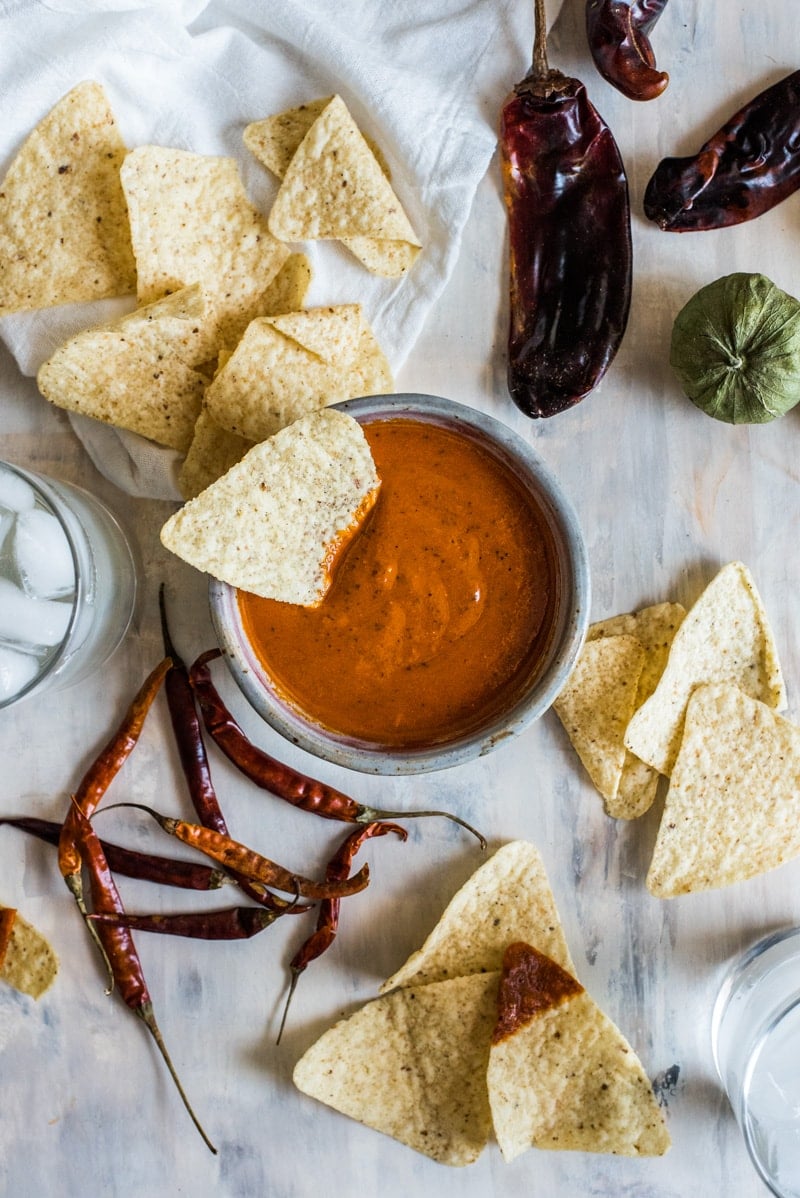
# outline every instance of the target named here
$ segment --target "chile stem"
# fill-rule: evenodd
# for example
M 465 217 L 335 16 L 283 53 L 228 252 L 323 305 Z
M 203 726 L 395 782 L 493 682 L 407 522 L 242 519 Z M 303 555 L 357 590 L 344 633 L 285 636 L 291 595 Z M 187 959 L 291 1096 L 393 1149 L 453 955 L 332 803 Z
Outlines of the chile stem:
M 533 63 L 532 74 L 535 80 L 540 81 L 546 80 L 550 72 L 546 49 L 547 33 L 547 24 L 545 4 L 545 0 L 535 0 L 535 30 L 533 52 Z
M 142 1020 L 148 1029 L 156 1044 L 176 1087 L 179 1095 L 191 1119 L 204 1142 L 211 1152 L 216 1156 L 217 1150 L 204 1130 L 189 1101 L 173 1063 L 156 1021 L 151 1002 L 147 1001 L 135 1009 L 136 1013 Z

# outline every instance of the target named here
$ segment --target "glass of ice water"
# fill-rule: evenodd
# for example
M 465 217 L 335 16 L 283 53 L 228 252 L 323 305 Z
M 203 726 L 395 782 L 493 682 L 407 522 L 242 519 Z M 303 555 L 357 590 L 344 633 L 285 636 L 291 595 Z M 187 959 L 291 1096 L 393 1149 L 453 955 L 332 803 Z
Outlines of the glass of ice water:
M 15 465 L 0 461 L 0 709 L 29 696 L 74 685 L 102 665 L 122 641 L 133 615 L 137 588 L 136 571 L 130 546 L 117 520 L 93 495 L 74 485 L 35 474 Z
M 800 1198 L 800 928 L 790 928 L 772 934 L 756 943 L 729 969 L 717 998 L 712 1019 L 712 1046 L 717 1069 L 744 1136 L 750 1155 L 763 1181 L 778 1198 Z

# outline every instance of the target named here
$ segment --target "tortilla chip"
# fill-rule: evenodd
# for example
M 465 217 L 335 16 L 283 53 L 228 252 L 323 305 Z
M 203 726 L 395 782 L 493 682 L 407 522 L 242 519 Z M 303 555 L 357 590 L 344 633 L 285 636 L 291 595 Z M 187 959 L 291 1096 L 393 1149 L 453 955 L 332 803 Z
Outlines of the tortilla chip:
M 270 213 L 269 228 L 282 241 L 341 239 L 373 273 L 395 278 L 406 271 L 419 253 L 420 243 L 383 169 L 339 95 L 328 100 L 280 115 L 266 129 L 261 121 L 250 127 L 244 138 L 251 151 L 283 180 Z M 289 152 L 294 140 L 307 123 L 307 129 L 293 153 Z
M 291 253 L 265 291 L 260 315 L 273 316 L 296 311 L 303 307 L 312 279 L 312 269 L 308 257 L 302 253 Z
M 252 449 L 224 475 L 172 516 L 160 531 L 163 545 L 198 569 L 218 579 L 261 596 L 309 606 L 319 604 L 331 582 L 331 565 L 338 549 L 349 538 L 376 499 L 380 483 L 363 430 L 353 418 L 330 408 L 304 417 Z
M 129 430 L 184 453 L 190 446 L 208 378 L 198 367 L 213 355 L 217 332 L 215 306 L 197 285 L 141 308 L 113 322 L 87 330 L 66 341 L 40 369 L 36 380 L 43 396 L 57 406 Z
M 474 873 L 455 895 L 423 945 L 380 988 L 382 994 L 397 987 L 418 986 L 449 978 L 500 970 L 506 946 L 512 941 L 522 940 L 534 945 L 570 971 L 574 969 L 550 885 L 539 853 L 532 844 L 519 840 L 505 845 Z
M 615 635 L 587 641 L 569 678 L 553 705 L 594 785 L 604 799 L 609 815 L 617 815 L 616 800 L 626 756 L 624 734 L 635 708 L 638 684 L 646 656 L 644 648 L 636 638 L 628 635 Z
M 129 211 L 131 231 L 138 274 L 138 301 L 145 304 L 188 285 L 200 283 L 217 305 L 222 342 L 234 344 L 250 321 L 265 310 L 267 289 L 289 256 L 287 248 L 272 236 L 262 215 L 250 204 L 234 158 L 203 156 L 179 149 L 144 146 L 129 153 L 121 169 L 121 179 Z
M 498 974 L 494 973 L 463 977 L 399 991 L 374 1000 L 331 1028 L 308 1050 L 295 1067 L 293 1081 L 300 1091 L 444 1164 L 463 1167 L 478 1158 L 492 1130 L 486 1081 L 491 1032 L 495 1017 Z
M 628 1156 L 661 1155 L 670 1147 L 670 1139 L 650 1083 L 641 1064 L 627 1040 L 574 979 L 527 945 L 514 945 L 508 957 L 499 988 L 498 1028 L 492 1042 L 487 1077 L 494 1130 L 504 1158 L 508 1162 L 530 1147 L 619 1154 Z M 509 1000 L 519 1005 L 524 998 L 525 1018 L 507 1031 L 502 1003 Z M 511 981 L 510 969 L 522 960 L 525 968 Z
M 734 884 L 773 869 L 800 854 L 800 799 L 800 728 L 774 712 L 772 707 L 752 698 L 733 685 L 722 683 L 697 687 L 689 702 L 680 750 L 675 763 L 646 884 L 652 895 L 663 898 Z
M 691 608 L 674 638 L 665 669 L 655 691 L 633 716 L 625 737 L 626 746 L 638 757 L 663 774 L 670 775 L 679 749 L 687 703 L 693 690 L 703 683 L 731 682 L 753 697 L 778 710 L 786 706 L 785 688 L 774 639 L 763 604 L 751 575 L 742 563 L 733 561 L 720 570 Z
M 386 393 L 392 389 L 391 372 L 358 303 L 310 309 L 252 321 L 236 349 L 215 378 L 206 395 L 207 410 L 220 426 L 251 441 L 261 441 L 307 413 L 337 402 L 363 395 Z
M 120 181 L 120 170 L 126 151 L 102 86 L 87 80 L 67 93 L 24 141 L 0 186 L 0 316 L 13 312 L 129 294 L 136 289 L 136 275 L 125 201 Z
M 204 406 L 201 410 L 194 427 L 192 440 L 179 472 L 178 481 L 180 491 L 185 500 L 194 498 L 224 474 L 232 466 L 243 458 L 252 446 L 252 442 L 220 427 Z
M 58 972 L 58 960 L 52 948 L 43 936 L 17 911 L 7 927 L 8 934 L 5 951 L 0 958 L 0 980 L 35 999 L 39 998 L 52 984 Z
M 302 141 L 314 123 L 334 98 L 328 96 L 246 125 L 243 135 L 244 144 L 258 160 L 280 179 L 284 178 L 290 164 Z
M 632 635 L 642 644 L 645 654 L 636 692 L 635 711 L 652 694 L 664 670 L 673 638 L 686 613 L 681 604 L 665 602 L 596 622 L 588 629 L 587 640 L 616 635 Z M 656 796 L 660 774 L 627 750 L 616 795 L 606 808 L 608 814 L 616 818 L 628 819 L 637 818 L 651 808 Z

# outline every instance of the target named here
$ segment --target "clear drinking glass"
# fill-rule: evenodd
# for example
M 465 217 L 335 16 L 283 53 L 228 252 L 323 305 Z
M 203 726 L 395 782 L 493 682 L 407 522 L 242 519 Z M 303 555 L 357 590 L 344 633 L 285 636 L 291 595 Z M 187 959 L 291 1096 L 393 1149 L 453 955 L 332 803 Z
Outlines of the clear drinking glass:
M 777 1198 L 800 1198 L 800 928 L 789 928 L 765 937 L 749 949 L 729 970 L 716 1000 L 712 1020 L 712 1047 L 718 1072 L 743 1133 L 750 1155 L 761 1178 Z
M 120 644 L 129 626 L 135 606 L 137 583 L 133 554 L 121 526 L 104 505 L 84 489 L 0 461 L 0 709 L 29 696 L 74 685 L 101 666 Z

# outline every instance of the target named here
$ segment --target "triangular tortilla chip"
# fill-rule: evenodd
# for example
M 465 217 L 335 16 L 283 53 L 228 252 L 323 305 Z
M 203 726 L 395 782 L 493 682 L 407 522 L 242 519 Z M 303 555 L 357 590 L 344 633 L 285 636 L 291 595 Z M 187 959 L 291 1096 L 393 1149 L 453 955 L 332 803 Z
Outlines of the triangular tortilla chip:
M 290 164 L 302 141 L 314 123 L 334 97 L 328 96 L 301 105 L 247 125 L 243 134 L 244 144 L 257 159 L 280 179 L 284 178 Z
M 292 1080 L 302 1092 L 444 1164 L 462 1166 L 475 1161 L 487 1142 L 491 1129 L 486 1078 L 491 1033 L 496 1013 L 497 973 L 464 977 L 398 991 L 374 1000 L 328 1030 L 297 1063 Z
M 666 666 L 654 693 L 633 716 L 625 737 L 626 746 L 637 756 L 663 774 L 670 775 L 679 749 L 687 703 L 693 690 L 703 683 L 732 682 L 753 697 L 778 710 L 786 705 L 785 688 L 774 639 L 763 604 L 750 573 L 741 562 L 731 562 L 718 572 L 689 611 L 673 641 Z
M 302 253 L 292 253 L 286 260 L 263 294 L 260 315 L 271 316 L 297 311 L 303 307 L 312 279 L 312 269 L 308 257 Z
M 197 368 L 214 356 L 217 332 L 216 309 L 198 285 L 141 308 L 113 322 L 84 331 L 64 343 L 40 369 L 36 380 L 43 397 L 58 406 L 131 431 L 184 453 L 190 445 L 209 377 Z
M 586 642 L 567 682 L 554 702 L 553 707 L 597 790 L 604 799 L 609 815 L 617 815 L 616 799 L 626 758 L 624 734 L 635 708 L 638 684 L 646 656 L 644 648 L 636 638 L 628 635 L 615 635 Z
M 138 301 L 145 304 L 185 286 L 199 282 L 217 304 L 222 342 L 234 344 L 252 319 L 264 312 L 268 287 L 290 255 L 288 249 L 270 234 L 265 218 L 250 204 L 235 159 L 200 155 L 183 150 L 144 145 L 127 155 L 120 174 L 127 203 L 138 276 Z
M 316 113 L 311 105 L 286 115 L 283 129 L 259 130 L 251 128 L 245 143 L 264 163 L 284 177 L 269 216 L 269 228 L 275 236 L 284 241 L 342 239 L 373 273 L 394 277 L 409 269 L 421 245 L 384 171 L 341 98 L 335 95 Z M 308 127 L 294 153 L 289 157 L 290 140 L 308 121 Z M 268 146 L 263 158 L 261 145 Z
M 800 855 L 800 728 L 774 712 L 772 707 L 751 698 L 731 684 L 716 684 L 698 687 L 689 701 L 681 746 L 672 774 L 647 880 L 649 892 L 660 898 L 729 885 L 766 872 Z
M 571 971 L 573 966 L 554 899 L 541 857 L 534 845 L 518 839 L 505 845 L 474 873 L 455 895 L 421 948 L 410 956 L 402 967 L 381 986 L 381 992 L 411 985 L 421 985 L 449 978 L 500 969 L 506 947 L 510 941 L 523 940 L 533 945 Z
M 359 424 L 351 417 L 332 409 L 324 409 L 304 417 L 249 451 L 244 458 L 171 517 L 161 530 L 161 541 L 167 549 L 210 576 L 263 597 L 310 606 L 320 603 L 330 584 L 332 565 L 341 546 L 348 541 L 377 498 L 379 482 L 368 443 Z
M 498 1014 L 487 1074 L 489 1096 L 494 1130 L 504 1158 L 509 1162 L 529 1147 L 609 1153 L 631 1156 L 664 1154 L 670 1146 L 669 1136 L 645 1071 L 627 1040 L 570 975 L 528 945 L 510 945 L 499 988 Z M 514 1009 L 509 1019 L 509 1003 Z
M 622 614 L 593 623 L 587 631 L 587 641 L 609 636 L 630 635 L 639 641 L 646 653 L 637 688 L 635 710 L 639 708 L 654 691 L 665 667 L 672 641 L 686 613 L 681 604 L 665 602 L 646 607 L 636 612 Z M 616 818 L 628 819 L 637 818 L 651 808 L 656 796 L 660 774 L 627 750 L 615 798 L 605 806 L 608 814 Z
M 55 953 L 47 941 L 38 930 L 16 910 L 13 919 L 6 923 L 5 949 L 0 960 L 0 980 L 37 1000 L 51 986 L 58 972 L 58 961 Z M 0 907 L 0 911 L 6 912 L 13 909 Z
M 186 500 L 194 498 L 224 474 L 229 468 L 242 459 L 252 446 L 252 442 L 220 427 L 204 406 L 195 423 L 192 440 L 180 469 L 178 481 L 181 494 Z
M 252 321 L 235 350 L 215 378 L 206 395 L 207 410 L 219 425 L 251 441 L 261 441 L 305 414 L 331 404 L 363 395 L 389 392 L 393 384 L 388 364 L 357 304 L 310 309 Z
M 105 93 L 99 84 L 89 81 L 79 84 L 63 97 L 25 140 L 0 186 L 0 315 L 133 293 L 136 286 L 136 274 L 124 195 L 120 181 L 120 168 L 126 153 Z

